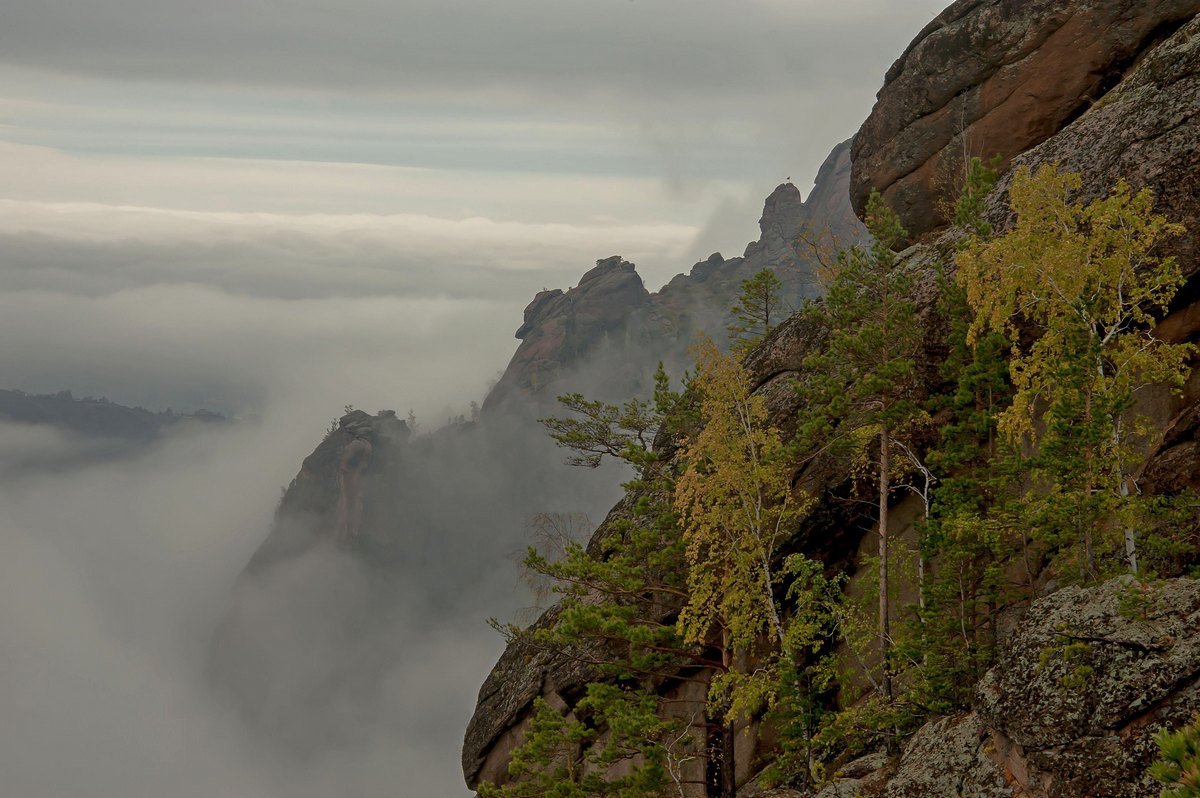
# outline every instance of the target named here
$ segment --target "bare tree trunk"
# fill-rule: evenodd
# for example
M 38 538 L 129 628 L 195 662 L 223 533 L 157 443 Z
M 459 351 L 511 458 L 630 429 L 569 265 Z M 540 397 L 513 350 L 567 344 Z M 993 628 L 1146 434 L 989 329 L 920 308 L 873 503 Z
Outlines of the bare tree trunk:
M 889 589 L 888 562 L 888 520 L 890 481 L 890 440 L 888 427 L 885 422 L 881 427 L 879 482 L 879 575 L 878 583 L 879 595 L 879 620 L 880 657 L 883 670 L 882 683 L 886 700 L 890 703 L 893 699 L 892 681 L 887 662 L 890 648 Z
M 736 786 L 735 739 L 736 731 L 732 722 L 725 722 L 722 728 L 721 794 L 721 798 L 736 798 L 737 784 Z
M 1136 534 L 1136 530 L 1132 527 L 1127 527 L 1124 531 L 1124 541 L 1126 558 L 1131 574 L 1136 578 L 1138 574 L 1138 564 Z M 1120 491 L 1122 498 L 1128 498 L 1129 494 L 1128 482 L 1122 481 Z

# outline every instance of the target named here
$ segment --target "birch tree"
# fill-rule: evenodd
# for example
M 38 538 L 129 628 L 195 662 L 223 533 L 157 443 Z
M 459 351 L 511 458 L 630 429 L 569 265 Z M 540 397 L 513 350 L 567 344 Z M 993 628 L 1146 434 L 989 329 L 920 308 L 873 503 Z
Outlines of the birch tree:
M 1141 520 L 1134 474 L 1154 434 L 1147 419 L 1135 409 L 1139 395 L 1152 385 L 1180 388 L 1188 372 L 1187 361 L 1195 347 L 1163 341 L 1153 333 L 1154 322 L 1164 314 L 1184 278 L 1176 259 L 1160 254 L 1163 243 L 1184 233 L 1184 228 L 1153 212 L 1154 197 L 1148 189 L 1136 192 L 1120 181 L 1109 195 L 1085 205 L 1069 198 L 1081 185 L 1080 177 L 1045 165 L 1034 174 L 1022 169 L 1013 179 L 1009 197 L 1018 221 L 1010 232 L 987 241 L 978 238 L 958 256 L 959 279 L 977 316 L 969 333 L 973 341 L 990 331 L 1000 331 L 1012 339 L 1011 366 L 1014 394 L 1011 407 L 1000 416 L 999 429 L 1012 444 L 1032 455 L 1035 489 L 1030 494 L 1031 515 L 1053 546 L 1075 549 L 1081 580 L 1098 577 L 1098 548 L 1117 518 L 1122 556 L 1130 573 L 1138 573 L 1137 527 Z

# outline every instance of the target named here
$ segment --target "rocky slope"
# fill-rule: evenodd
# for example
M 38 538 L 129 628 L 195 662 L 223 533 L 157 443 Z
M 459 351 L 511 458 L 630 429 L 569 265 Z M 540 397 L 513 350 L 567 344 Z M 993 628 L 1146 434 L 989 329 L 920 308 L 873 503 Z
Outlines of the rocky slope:
M 1200 224 L 1200 2 L 959 0 L 928 26 L 889 72 L 873 113 L 853 142 L 852 198 L 860 210 L 872 187 L 884 193 L 918 240 L 901 257 L 932 282 L 932 264 L 953 253 L 954 233 L 941 231 L 964 156 L 1001 154 L 1008 170 L 986 211 L 1001 230 L 1009 223 L 1006 190 L 1013 167 L 1057 163 L 1084 175 L 1083 199 L 1100 195 L 1121 178 L 1156 191 L 1160 211 L 1187 224 L 1192 232 L 1172 244 L 1190 280 L 1157 333 L 1173 341 L 1200 341 L 1200 257 L 1196 234 Z M 1196 709 L 1200 654 L 1196 638 L 1200 594 L 1195 581 L 1177 580 L 1150 597 L 1146 618 L 1130 620 L 1117 611 L 1116 585 L 1055 593 L 1033 605 L 1008 643 L 1008 654 L 979 686 L 976 710 L 969 715 L 940 720 L 917 733 L 898 762 L 859 762 L 820 796 L 1013 796 L 1071 798 L 1156 795 L 1144 777 L 1152 729 L 1178 721 Z M 550 653 L 523 650 L 518 644 L 507 651 L 483 687 L 462 754 L 467 784 L 502 777 L 536 695 L 567 706 L 589 673 Z M 1194 372 L 1182 397 L 1161 390 L 1143 401 L 1162 435 L 1145 460 L 1141 487 L 1149 492 L 1200 486 L 1200 374 Z M 819 463 L 796 477 L 818 487 L 823 505 L 791 545 L 829 562 L 855 559 L 856 510 L 837 498 L 847 475 L 820 470 Z M 819 336 L 797 317 L 779 328 L 748 361 L 779 422 L 796 410 L 787 383 Z M 1089 638 L 1089 664 L 1097 675 L 1087 696 L 1062 692 L 1056 673 L 1040 667 L 1040 652 L 1061 638 L 1065 634 Z M 925 363 L 931 368 L 942 358 L 942 328 L 928 306 Z M 751 728 L 738 761 L 770 758 L 770 741 Z M 892 535 L 901 539 L 908 531 L 902 505 Z M 737 776 L 754 795 L 749 768 Z

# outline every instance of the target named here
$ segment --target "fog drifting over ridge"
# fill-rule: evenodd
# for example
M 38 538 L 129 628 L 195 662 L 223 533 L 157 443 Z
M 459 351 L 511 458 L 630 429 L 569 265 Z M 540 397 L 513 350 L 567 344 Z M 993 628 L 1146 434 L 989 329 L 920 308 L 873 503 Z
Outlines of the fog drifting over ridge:
M 212 407 L 240 418 L 235 425 L 171 436 L 130 459 L 0 481 L 0 792 L 30 798 L 462 796 L 457 753 L 477 689 L 503 644 L 483 621 L 492 608 L 428 615 L 418 586 L 387 622 L 414 641 L 381 666 L 379 713 L 360 718 L 347 708 L 356 745 L 330 745 L 305 758 L 281 750 L 213 697 L 204 678 L 209 644 L 237 575 L 266 534 L 280 492 L 345 404 L 414 413 L 427 431 L 480 399 L 513 352 L 522 308 L 540 288 L 569 287 L 598 259 L 617 253 L 636 263 L 651 291 L 716 249 L 733 256 L 755 237 L 763 198 L 789 175 L 805 191 L 829 148 L 852 132 L 868 109 L 886 67 L 938 7 L 878 0 L 599 2 L 237 2 L 12 0 L 0 38 L 0 388 L 95 395 L 155 409 Z M 0 427 L 0 447 L 25 460 L 93 445 L 53 430 Z M 486 589 L 502 610 L 519 604 L 512 563 L 504 563 Z M 304 566 L 353 586 L 353 565 L 318 558 Z M 490 530 L 463 527 L 464 550 Z
M 330 746 L 306 757 L 295 756 L 257 733 L 209 690 L 204 673 L 214 620 L 228 604 L 232 579 L 255 546 L 254 524 L 264 531 L 278 490 L 271 472 L 292 466 L 299 452 L 277 443 L 284 430 L 264 425 L 171 439 L 142 458 L 45 479 L 29 479 L 0 486 L 5 515 L 0 527 L 0 708 L 6 720 L 0 732 L 0 764 L 4 793 L 34 798 L 163 796 L 316 797 L 331 795 L 459 795 L 456 738 L 472 704 L 471 688 L 496 652 L 497 640 L 474 619 L 412 617 L 404 625 L 421 644 L 392 662 L 378 701 L 388 710 L 358 719 L 358 746 Z M 307 658 L 323 656 L 316 644 Z

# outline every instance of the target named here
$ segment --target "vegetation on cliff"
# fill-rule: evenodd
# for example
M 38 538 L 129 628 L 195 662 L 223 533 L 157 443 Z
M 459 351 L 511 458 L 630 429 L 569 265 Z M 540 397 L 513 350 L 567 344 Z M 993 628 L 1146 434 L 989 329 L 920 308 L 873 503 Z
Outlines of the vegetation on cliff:
M 821 783 L 852 755 L 897 745 L 924 722 L 970 706 L 972 686 L 994 661 L 1003 613 L 1056 583 L 1092 584 L 1126 570 L 1143 580 L 1183 573 L 1197 561 L 1193 496 L 1142 496 L 1136 470 L 1156 435 L 1138 402 L 1147 387 L 1181 387 L 1194 347 L 1158 339 L 1150 332 L 1182 283 L 1179 266 L 1159 248 L 1183 229 L 1154 212 L 1152 195 L 1120 185 L 1088 205 L 1071 199 L 1079 180 L 1050 167 L 1016 175 L 1009 196 L 1016 223 L 1001 236 L 983 219 L 983 201 L 997 173 L 976 159 L 956 209 L 960 247 L 947 255 L 938 279 L 892 251 L 908 234 L 877 194 L 866 207 L 874 245 L 842 253 L 824 299 L 801 310 L 824 337 L 796 381 L 799 415 L 780 425 L 739 360 L 707 342 L 696 348 L 696 371 L 676 393 L 660 371 L 654 401 L 610 405 L 573 395 L 562 399 L 574 416 L 547 421 L 554 439 L 578 452 L 575 463 L 594 466 L 607 455 L 634 465 L 625 514 L 596 546 L 569 545 L 557 560 L 531 549 L 525 565 L 551 582 L 560 602 L 550 623 L 506 632 L 566 656 L 590 656 L 594 676 L 578 700 L 557 708 L 542 700 L 513 757 L 507 783 L 480 787 L 486 796 L 734 796 L 738 786 L 738 733 L 763 722 L 773 729 L 775 759 L 764 778 L 802 788 Z M 806 557 L 793 541 L 819 505 L 824 489 L 805 475 L 818 463 L 851 476 L 840 489 L 846 502 L 874 502 L 878 555 L 858 563 L 875 578 L 857 593 L 841 590 L 848 576 Z M 915 542 L 894 540 L 891 507 L 908 492 L 920 498 Z M 680 683 L 702 686 L 702 718 L 673 707 Z M 921 363 L 931 329 L 939 333 L 943 363 Z M 1047 662 L 1068 650 L 1050 647 Z M 1065 636 L 1063 646 L 1087 644 Z

